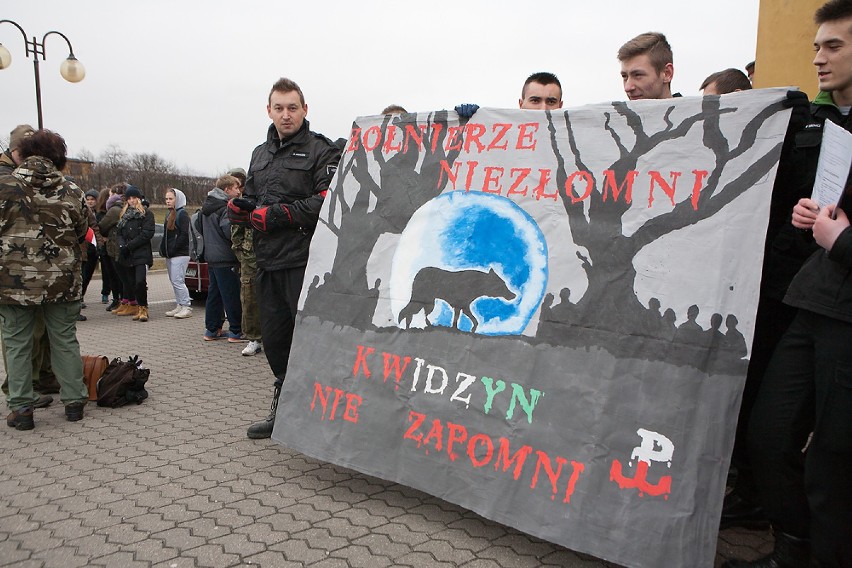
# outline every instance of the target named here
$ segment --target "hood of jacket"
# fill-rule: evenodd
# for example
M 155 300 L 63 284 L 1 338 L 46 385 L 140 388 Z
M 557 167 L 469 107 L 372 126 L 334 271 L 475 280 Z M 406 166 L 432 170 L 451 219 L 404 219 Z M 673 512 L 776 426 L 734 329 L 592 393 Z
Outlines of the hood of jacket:
M 227 205 L 229 198 L 222 189 L 215 187 L 210 191 L 209 191 L 205 200 L 202 206 L 202 215 L 208 215 L 221 209 Z
M 185 207 L 187 203 L 187 199 L 185 194 L 181 190 L 171 187 L 169 191 L 173 192 L 175 196 L 175 200 L 174 209 L 177 210 Z
M 62 186 L 64 178 L 61 172 L 57 170 L 53 163 L 48 159 L 38 156 L 30 156 L 19 165 L 12 174 L 32 187 L 37 189 L 43 192 L 52 188 L 56 188 Z
M 112 194 L 107 200 L 106 204 L 106 208 L 107 210 L 114 206 L 116 203 L 122 200 L 122 196 L 118 194 Z

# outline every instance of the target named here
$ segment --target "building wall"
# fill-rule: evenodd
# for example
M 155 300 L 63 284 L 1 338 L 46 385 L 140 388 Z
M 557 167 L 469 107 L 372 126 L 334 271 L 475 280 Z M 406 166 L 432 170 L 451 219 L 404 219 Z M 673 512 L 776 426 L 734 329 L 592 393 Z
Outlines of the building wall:
M 760 0 L 755 72 L 752 86 L 759 88 L 786 86 L 797 86 L 812 99 L 819 92 L 815 69 L 812 63 L 814 56 L 813 41 L 817 27 L 813 21 L 814 13 L 826 0 Z

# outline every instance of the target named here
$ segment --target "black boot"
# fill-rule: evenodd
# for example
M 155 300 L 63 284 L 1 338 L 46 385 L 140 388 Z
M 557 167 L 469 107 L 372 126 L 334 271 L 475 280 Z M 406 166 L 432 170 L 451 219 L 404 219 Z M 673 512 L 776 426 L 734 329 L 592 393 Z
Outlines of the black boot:
M 759 504 L 744 499 L 734 490 L 724 498 L 720 524 L 720 530 L 723 530 L 734 527 L 739 527 L 754 530 L 764 530 L 769 528 L 769 522 L 762 508 Z
M 769 555 L 750 562 L 742 560 L 730 560 L 723 564 L 723 568 L 807 568 L 810 564 L 810 548 L 808 539 L 799 538 L 780 532 L 775 532 L 775 544 L 773 552 Z
M 252 424 L 247 431 L 247 437 L 251 439 L 261 439 L 270 438 L 274 427 L 279 395 L 281 390 L 281 384 L 275 383 L 273 399 L 269 414 L 265 420 Z

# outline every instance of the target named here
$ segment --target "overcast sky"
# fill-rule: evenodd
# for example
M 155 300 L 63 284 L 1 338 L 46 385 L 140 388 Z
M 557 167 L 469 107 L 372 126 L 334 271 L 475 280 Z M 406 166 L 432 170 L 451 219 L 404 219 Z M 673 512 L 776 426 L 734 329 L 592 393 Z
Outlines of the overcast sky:
M 67 35 L 87 72 L 85 80 L 74 85 L 61 79 L 58 68 L 67 55 L 67 45 L 55 34 L 46 39 L 47 60 L 41 63 L 42 103 L 45 126 L 65 136 L 72 157 L 86 150 L 97 156 L 113 143 L 127 152 L 155 152 L 181 168 L 212 177 L 236 166 L 247 168 L 252 149 L 263 140 L 269 123 L 265 107 L 271 83 L 283 75 L 299 83 L 307 99 L 311 128 L 333 139 L 346 136 L 355 117 L 376 114 L 392 102 L 415 112 L 449 108 L 465 101 L 493 107 L 516 107 L 524 79 L 535 70 L 555 72 L 562 82 L 566 107 L 624 98 L 616 53 L 621 44 L 641 32 L 663 31 L 673 46 L 675 66 L 673 88 L 686 96 L 699 94 L 699 85 L 708 74 L 729 67 L 741 68 L 755 58 L 758 0 L 717 0 L 710 4 L 663 0 L 540 1 L 529 4 L 499 0 L 359 1 L 327 0 L 323 2 L 151 0 L 145 2 L 33 0 L 3 3 L 0 18 L 14 20 L 39 41 L 51 29 Z M 13 54 L 12 66 L 0 72 L 0 131 L 6 136 L 17 123 L 37 124 L 32 58 L 26 58 L 23 38 L 15 26 L 0 23 L 0 41 Z

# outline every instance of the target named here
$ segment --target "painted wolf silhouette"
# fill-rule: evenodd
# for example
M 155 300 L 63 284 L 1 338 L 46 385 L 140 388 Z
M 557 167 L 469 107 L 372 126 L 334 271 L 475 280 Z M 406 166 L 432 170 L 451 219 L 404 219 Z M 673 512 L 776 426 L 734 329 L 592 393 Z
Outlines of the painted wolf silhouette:
M 517 296 L 507 286 L 505 282 L 492 268 L 488 272 L 473 270 L 450 271 L 435 267 L 424 267 L 416 275 L 413 282 L 411 300 L 400 312 L 398 322 L 406 321 L 405 326 L 409 329 L 414 315 L 425 309 L 426 325 L 433 326 L 427 317 L 435 308 L 438 299 L 448 302 L 454 313 L 452 327 L 457 328 L 461 313 L 465 315 L 473 322 L 471 333 L 475 332 L 479 322 L 471 310 L 471 304 L 480 297 L 491 297 L 512 300 Z

